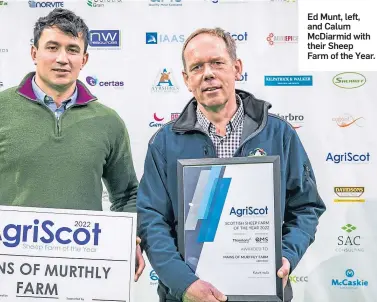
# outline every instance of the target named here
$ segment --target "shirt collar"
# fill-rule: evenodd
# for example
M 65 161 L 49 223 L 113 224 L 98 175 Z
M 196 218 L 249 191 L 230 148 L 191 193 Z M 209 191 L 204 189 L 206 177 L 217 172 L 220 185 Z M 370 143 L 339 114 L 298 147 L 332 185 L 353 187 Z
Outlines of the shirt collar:
M 236 112 L 233 116 L 232 118 L 227 125 L 227 129 L 228 128 L 230 127 L 231 131 L 233 131 L 238 128 L 238 127 L 241 123 L 243 121 L 244 115 L 243 103 L 239 95 L 237 93 L 236 95 L 236 100 L 238 107 Z M 211 129 L 212 128 L 213 128 L 215 132 L 213 125 L 201 111 L 198 106 L 197 109 L 197 120 L 201 128 L 207 132 L 208 133 L 210 133 Z
M 36 83 L 35 80 L 35 75 L 32 80 L 32 88 L 37 98 L 40 103 L 45 103 L 46 100 L 52 100 L 52 98 L 45 93 L 43 91 Z M 76 104 L 78 94 L 77 87 L 76 85 L 75 90 L 71 97 L 66 100 L 62 102 L 62 104 L 65 103 L 71 105 Z

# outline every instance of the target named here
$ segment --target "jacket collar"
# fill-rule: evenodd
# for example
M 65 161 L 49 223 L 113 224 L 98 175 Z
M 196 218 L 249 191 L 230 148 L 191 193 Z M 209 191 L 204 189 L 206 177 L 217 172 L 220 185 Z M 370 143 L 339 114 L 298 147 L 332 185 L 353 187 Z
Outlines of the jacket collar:
M 268 109 L 271 108 L 271 104 L 262 100 L 257 99 L 250 93 L 242 90 L 236 89 L 235 93 L 239 95 L 243 103 L 244 110 L 246 115 L 252 119 L 258 126 L 261 125 L 264 119 L 267 114 Z M 185 107 L 180 115 L 173 125 L 172 128 L 173 131 L 183 133 L 197 129 L 195 127 L 197 121 L 196 114 L 197 102 L 195 98 L 192 98 Z
M 35 72 L 29 72 L 31 73 L 27 74 L 21 82 L 16 91 L 19 94 L 34 102 L 38 102 L 37 98 L 33 90 L 32 85 L 32 80 L 35 74 Z M 77 89 L 77 97 L 76 104 L 81 105 L 85 105 L 90 102 L 98 99 L 93 95 L 90 92 L 84 84 L 79 80 L 76 81 Z

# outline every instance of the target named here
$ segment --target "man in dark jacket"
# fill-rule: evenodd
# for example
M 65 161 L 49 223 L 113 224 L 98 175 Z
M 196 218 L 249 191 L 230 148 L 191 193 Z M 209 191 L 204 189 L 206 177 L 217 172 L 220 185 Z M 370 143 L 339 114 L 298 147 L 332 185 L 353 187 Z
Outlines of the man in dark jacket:
M 178 208 L 177 175 L 177 159 L 244 157 L 256 155 L 280 155 L 282 215 L 284 223 L 282 227 L 282 266 L 277 272 L 285 287 L 285 301 L 292 300 L 292 293 L 288 278 L 289 273 L 295 268 L 308 247 L 314 240 L 319 217 L 325 210 L 325 206 L 318 194 L 313 173 L 309 160 L 296 132 L 287 122 L 276 116 L 268 113 L 271 104 L 254 98 L 250 93 L 235 89 L 235 81 L 240 79 L 242 72 L 242 62 L 236 57 L 236 46 L 229 34 L 220 29 L 200 29 L 191 34 L 184 44 L 182 55 L 184 67 L 183 76 L 187 87 L 194 95 L 175 122 L 168 123 L 155 134 L 150 141 L 145 162 L 144 174 L 139 187 L 137 205 L 139 216 L 139 232 L 147 255 L 160 280 L 158 291 L 161 301 L 182 301 L 205 302 L 226 301 L 227 297 L 208 282 L 199 279 L 184 261 L 177 250 L 177 212 Z

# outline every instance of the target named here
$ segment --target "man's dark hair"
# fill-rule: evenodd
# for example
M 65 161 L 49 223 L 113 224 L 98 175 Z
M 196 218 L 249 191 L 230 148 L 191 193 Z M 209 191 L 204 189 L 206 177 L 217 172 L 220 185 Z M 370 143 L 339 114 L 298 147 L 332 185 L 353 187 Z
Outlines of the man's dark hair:
M 71 35 L 75 37 L 79 37 L 79 33 L 81 33 L 84 40 L 84 53 L 88 52 L 87 51 L 88 43 L 88 34 L 89 30 L 83 19 L 77 16 L 76 14 L 69 10 L 60 8 L 56 8 L 47 15 L 47 16 L 39 18 L 36 23 L 34 29 L 34 46 L 38 48 L 38 43 L 44 29 L 46 28 L 50 28 L 54 26 L 63 32 L 67 34 Z

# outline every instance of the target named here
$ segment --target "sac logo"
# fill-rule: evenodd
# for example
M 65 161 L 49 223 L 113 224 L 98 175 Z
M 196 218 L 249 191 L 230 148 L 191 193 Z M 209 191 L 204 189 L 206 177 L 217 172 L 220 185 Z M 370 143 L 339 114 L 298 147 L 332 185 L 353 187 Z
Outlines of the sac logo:
M 366 84 L 366 77 L 363 75 L 359 73 L 353 72 L 344 72 L 346 73 L 341 73 L 336 75 L 333 79 L 333 82 L 337 87 L 347 89 L 351 89 L 358 88 Z

